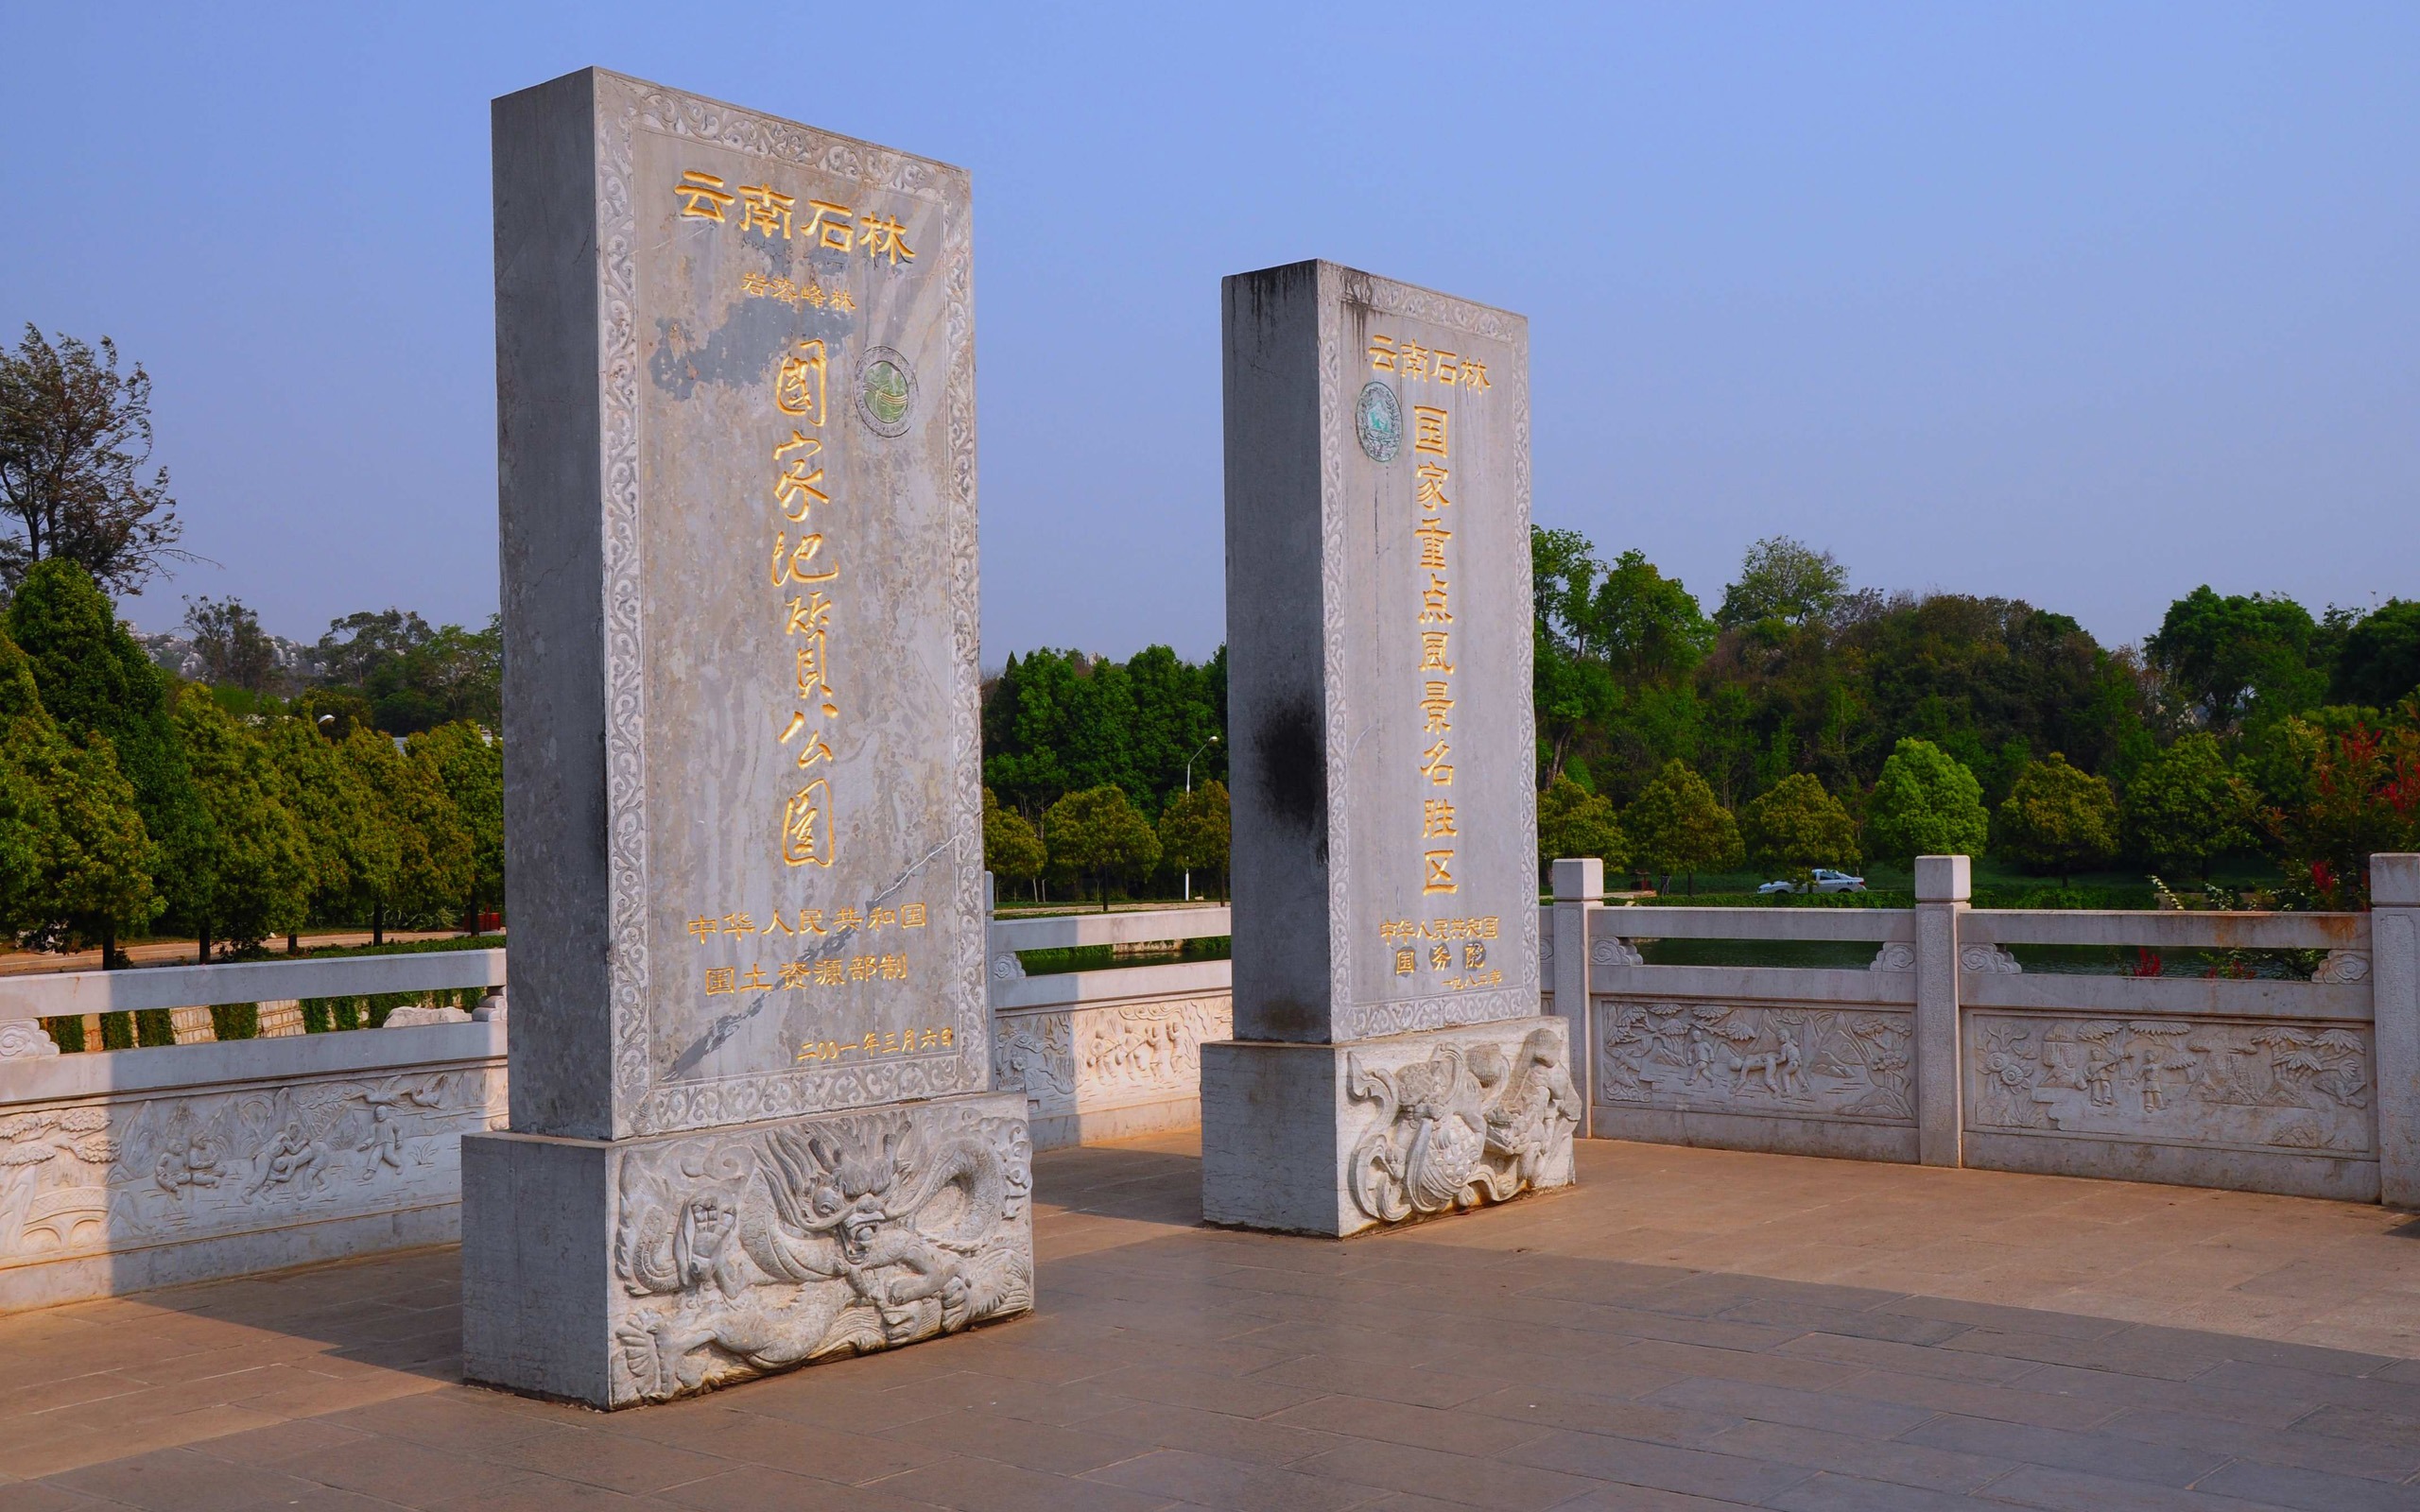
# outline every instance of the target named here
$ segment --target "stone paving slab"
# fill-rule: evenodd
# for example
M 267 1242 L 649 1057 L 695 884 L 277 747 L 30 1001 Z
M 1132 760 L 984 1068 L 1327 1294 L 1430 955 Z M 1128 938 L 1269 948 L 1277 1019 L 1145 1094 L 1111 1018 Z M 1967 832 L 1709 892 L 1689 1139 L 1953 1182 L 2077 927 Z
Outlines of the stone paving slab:
M 2420 1221 L 2374 1207 L 2135 1185 L 1616 1143 L 1583 1143 L 1578 1190 L 1343 1244 L 1200 1228 L 1197 1153 L 1181 1138 L 1037 1156 L 1041 1313 L 965 1336 L 610 1416 L 460 1386 L 458 1255 L 447 1248 L 0 1317 L 0 1509 L 614 1508 L 1001 1512 L 1531 1509 L 2197 1508 L 2420 1508 Z

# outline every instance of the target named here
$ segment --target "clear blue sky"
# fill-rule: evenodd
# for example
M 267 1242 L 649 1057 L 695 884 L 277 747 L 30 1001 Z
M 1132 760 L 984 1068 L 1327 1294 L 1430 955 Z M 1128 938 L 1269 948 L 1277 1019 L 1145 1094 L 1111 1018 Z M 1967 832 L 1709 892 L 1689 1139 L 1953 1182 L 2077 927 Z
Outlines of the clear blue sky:
M 2109 642 L 2139 639 L 2195 583 L 2357 605 L 2420 586 L 2420 6 L 1580 6 L 683 7 L 679 5 L 165 7 L 1 2 L 0 322 L 113 336 L 155 375 L 159 435 L 195 548 L 213 558 L 130 608 L 147 629 L 174 625 L 185 593 L 238 593 L 277 631 L 310 640 L 337 613 L 395 604 L 475 624 L 495 605 L 488 98 L 593 62 L 968 165 L 976 184 L 985 662 L 1042 643 L 1125 654 L 1155 640 L 1201 656 L 1223 638 L 1217 284 L 1220 274 L 1319 255 L 1520 310 L 1532 320 L 1536 516 L 1677 572 L 1711 607 L 1749 540 L 1782 531 L 1836 550 L 1861 585 L 2011 594 L 2070 612 Z

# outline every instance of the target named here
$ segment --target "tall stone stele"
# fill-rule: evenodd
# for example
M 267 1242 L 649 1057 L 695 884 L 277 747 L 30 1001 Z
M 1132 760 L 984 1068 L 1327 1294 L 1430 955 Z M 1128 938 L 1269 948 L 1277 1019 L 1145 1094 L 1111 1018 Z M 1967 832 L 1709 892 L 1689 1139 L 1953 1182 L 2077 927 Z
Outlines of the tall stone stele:
M 1031 1306 L 1030 1161 L 1023 1094 L 991 1093 L 982 955 L 970 187 L 963 170 L 593 69 L 498 99 L 493 113 L 510 977 L 510 1130 L 463 1141 L 465 1371 L 472 1380 L 612 1407 L 663 1399 L 764 1371 L 927 1339 Z
M 1564 1021 L 1541 1014 L 1531 678 L 1527 324 L 1523 318 L 1319 261 L 1236 276 L 1224 281 L 1226 530 L 1233 836 L 1234 1040 L 1202 1047 L 1203 1212 L 1212 1223 L 1337 1236 L 1569 1183 L 1579 1112 Z

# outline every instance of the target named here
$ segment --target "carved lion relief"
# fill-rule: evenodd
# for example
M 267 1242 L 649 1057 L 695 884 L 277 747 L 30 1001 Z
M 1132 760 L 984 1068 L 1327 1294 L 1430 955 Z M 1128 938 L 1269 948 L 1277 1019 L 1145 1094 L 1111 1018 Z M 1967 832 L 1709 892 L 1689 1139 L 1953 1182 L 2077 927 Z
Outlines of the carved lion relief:
M 973 1108 L 929 1106 L 835 1116 L 802 1125 L 701 1134 L 622 1156 L 614 1236 L 616 1363 L 611 1389 L 616 1403 L 660 1400 L 809 1361 L 893 1348 L 1031 1308 L 1030 1152 L 1022 1119 L 983 1118 Z
M 1735 1111 L 1848 1117 L 1910 1124 L 1914 1116 L 1910 1015 L 1904 1011 L 1722 1005 L 1600 998 L 1601 1049 L 1599 1100 Z
M 1382 1223 L 1506 1200 L 1531 1187 L 1554 1183 L 1569 1171 L 1581 1105 L 1564 1059 L 1564 1040 L 1555 1029 L 1539 1028 L 1510 1052 L 1494 1044 L 1442 1044 L 1426 1059 L 1388 1071 L 1365 1069 L 1357 1053 L 1347 1057 L 1347 1090 L 1353 1100 L 1376 1102 L 1378 1115 L 1352 1150 L 1347 1169 L 1347 1186 L 1357 1207 Z

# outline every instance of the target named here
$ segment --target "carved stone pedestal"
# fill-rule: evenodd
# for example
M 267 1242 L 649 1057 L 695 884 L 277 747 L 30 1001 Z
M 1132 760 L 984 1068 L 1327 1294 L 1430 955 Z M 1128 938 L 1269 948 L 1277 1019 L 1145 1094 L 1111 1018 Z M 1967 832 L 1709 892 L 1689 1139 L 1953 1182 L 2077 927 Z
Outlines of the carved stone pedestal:
M 1337 1237 L 1572 1183 L 1573 1140 L 1582 1109 L 1568 1069 L 1568 1027 L 1558 1018 L 1537 1017 L 1334 1044 L 1245 1041 L 1206 1042 L 1202 1050 L 1203 1214 L 1210 1223 Z
M 611 1409 L 659 1400 L 802 1365 L 905 1345 L 1031 1309 L 1030 1156 L 1022 1093 L 967 1096 L 612 1142 L 507 1134 L 463 1138 L 464 1371 L 468 1380 Z

